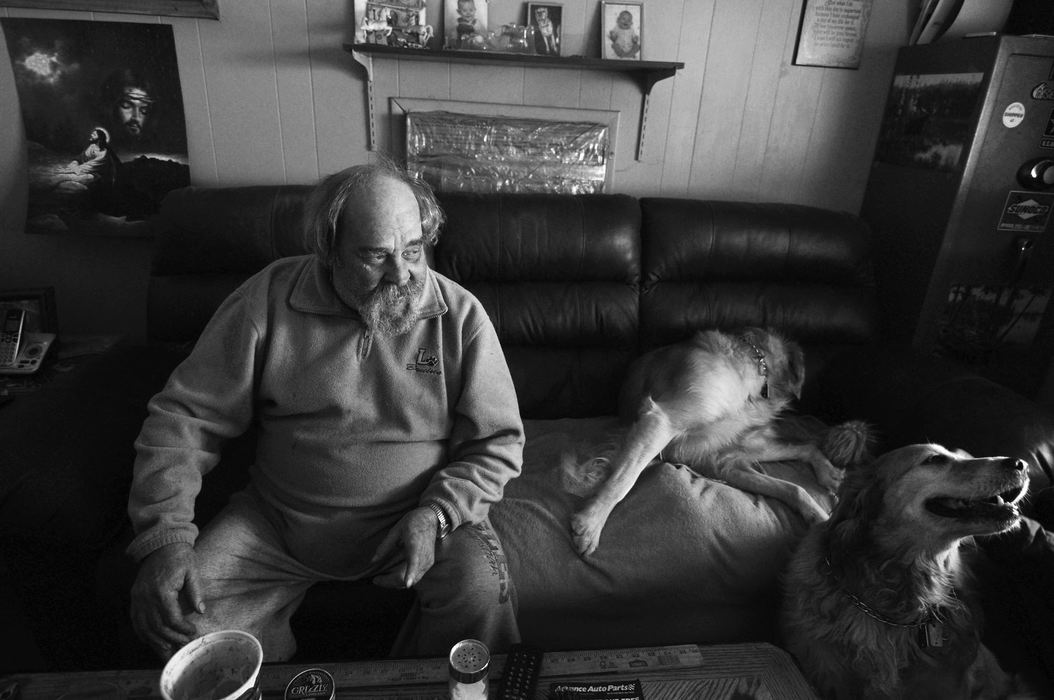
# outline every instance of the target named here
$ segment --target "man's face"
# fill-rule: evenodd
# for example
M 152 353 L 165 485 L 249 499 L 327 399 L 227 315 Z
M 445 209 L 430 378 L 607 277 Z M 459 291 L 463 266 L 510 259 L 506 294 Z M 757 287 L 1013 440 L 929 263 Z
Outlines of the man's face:
M 547 8 L 536 8 L 535 13 L 536 19 L 539 24 L 544 24 L 548 19 L 548 12 Z
M 407 331 L 415 322 L 427 272 L 427 265 L 419 205 L 410 187 L 400 181 L 387 177 L 378 177 L 363 194 L 352 198 L 342 214 L 337 231 L 337 260 L 332 273 L 334 286 L 340 299 L 358 311 L 370 329 L 383 335 L 397 335 Z
M 148 93 L 138 87 L 130 87 L 125 89 L 117 101 L 114 108 L 115 116 L 125 132 L 134 137 L 141 137 L 152 109 L 153 102 Z

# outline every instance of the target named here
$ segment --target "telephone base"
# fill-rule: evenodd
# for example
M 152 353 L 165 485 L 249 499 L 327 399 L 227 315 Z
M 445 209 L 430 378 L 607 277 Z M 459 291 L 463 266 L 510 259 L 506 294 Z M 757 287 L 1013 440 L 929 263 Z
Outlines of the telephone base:
M 35 373 L 40 367 L 45 356 L 55 339 L 55 334 L 49 333 L 34 333 L 28 332 L 23 335 L 23 340 L 16 359 L 13 364 L 0 366 L 0 375 L 11 374 L 20 374 L 24 375 Z

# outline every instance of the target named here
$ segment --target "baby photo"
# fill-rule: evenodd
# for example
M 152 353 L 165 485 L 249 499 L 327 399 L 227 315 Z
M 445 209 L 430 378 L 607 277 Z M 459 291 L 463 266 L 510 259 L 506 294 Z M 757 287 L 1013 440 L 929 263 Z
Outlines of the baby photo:
M 445 34 L 446 40 L 445 47 L 449 49 L 486 49 L 487 15 L 487 0 L 445 0 Z
M 626 3 L 602 2 L 601 41 L 603 59 L 640 60 L 642 56 L 642 17 L 643 7 L 641 3 Z

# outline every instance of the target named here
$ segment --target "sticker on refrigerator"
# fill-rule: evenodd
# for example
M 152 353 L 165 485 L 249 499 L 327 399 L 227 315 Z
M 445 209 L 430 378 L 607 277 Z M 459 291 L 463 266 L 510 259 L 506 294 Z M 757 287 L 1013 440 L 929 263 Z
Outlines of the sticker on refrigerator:
M 1054 100 L 1054 85 L 1046 81 L 1035 86 L 1031 94 L 1033 100 Z
M 1046 229 L 1054 202 L 1054 194 L 1041 193 L 1022 191 L 1011 191 L 1008 196 L 998 226 L 998 230 L 1024 232 L 1041 232 Z
M 1043 137 L 1040 142 L 1040 146 L 1044 148 L 1054 148 L 1054 110 L 1052 110 L 1048 118 Z
M 1023 104 L 1019 102 L 1014 102 L 1007 106 L 1004 111 L 1002 117 L 1003 125 L 1008 128 L 1015 128 L 1023 122 L 1025 115 L 1025 108 Z

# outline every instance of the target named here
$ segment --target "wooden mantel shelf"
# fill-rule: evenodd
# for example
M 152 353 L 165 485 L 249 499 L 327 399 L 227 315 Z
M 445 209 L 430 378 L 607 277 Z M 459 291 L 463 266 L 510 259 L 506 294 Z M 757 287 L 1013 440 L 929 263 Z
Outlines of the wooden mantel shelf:
M 637 161 L 642 158 L 646 122 L 651 90 L 659 81 L 672 77 L 685 65 L 681 62 L 613 60 L 575 56 L 566 57 L 485 51 L 413 49 L 376 44 L 355 43 L 345 43 L 344 47 L 367 72 L 367 84 L 370 113 L 370 143 L 372 148 L 376 141 L 374 113 L 372 57 L 378 57 L 422 61 L 443 61 L 467 63 L 482 65 L 517 65 L 525 67 L 550 68 L 620 72 L 631 76 L 638 82 L 642 95 L 640 126 L 638 134 Z
M 685 65 L 681 62 L 613 60 L 575 56 L 566 57 L 489 51 L 413 49 L 363 43 L 349 44 L 343 45 L 347 51 L 401 59 L 431 61 L 443 60 L 457 62 L 491 65 L 506 65 L 513 64 L 528 67 L 555 68 L 622 72 L 637 77 L 643 91 L 646 95 L 656 83 L 672 76 Z

